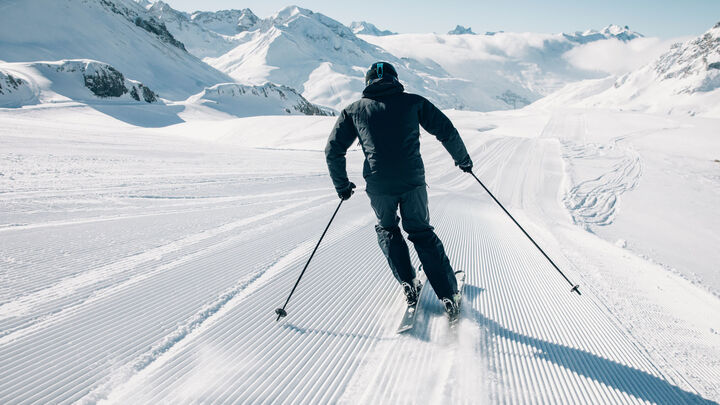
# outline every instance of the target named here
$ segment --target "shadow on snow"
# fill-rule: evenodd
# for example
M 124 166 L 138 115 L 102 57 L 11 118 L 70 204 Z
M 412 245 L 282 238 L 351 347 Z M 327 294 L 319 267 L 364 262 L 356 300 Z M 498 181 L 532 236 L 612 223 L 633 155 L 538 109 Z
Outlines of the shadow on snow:
M 474 308 L 467 306 L 463 308 L 464 316 L 474 320 L 485 329 L 488 349 L 496 338 L 504 338 L 518 343 L 536 348 L 539 352 L 534 355 L 542 358 L 588 378 L 637 398 L 659 404 L 674 404 L 683 403 L 706 404 L 718 404 L 696 394 L 685 391 L 661 378 L 655 376 L 646 372 L 599 356 L 587 351 L 553 343 L 515 332 L 486 317 Z M 466 284 L 464 293 L 468 302 L 472 302 L 484 289 Z M 582 402 L 582 397 L 576 399 Z

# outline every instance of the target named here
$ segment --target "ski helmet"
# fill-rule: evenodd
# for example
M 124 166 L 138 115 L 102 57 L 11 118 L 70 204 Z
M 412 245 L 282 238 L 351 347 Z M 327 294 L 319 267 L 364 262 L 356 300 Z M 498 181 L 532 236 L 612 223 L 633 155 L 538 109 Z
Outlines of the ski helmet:
M 367 72 L 365 76 L 365 82 L 368 86 L 373 80 L 377 79 L 381 79 L 384 77 L 393 77 L 397 80 L 398 76 L 396 69 L 389 63 L 385 62 L 377 62 L 372 64 L 370 68 Z

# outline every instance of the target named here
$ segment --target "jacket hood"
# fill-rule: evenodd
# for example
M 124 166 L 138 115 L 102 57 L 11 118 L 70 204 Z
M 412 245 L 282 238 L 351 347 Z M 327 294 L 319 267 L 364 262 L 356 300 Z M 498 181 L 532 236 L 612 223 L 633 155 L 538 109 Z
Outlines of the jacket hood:
M 364 98 L 373 98 L 395 94 L 404 92 L 404 86 L 395 77 L 389 76 L 381 78 L 372 80 L 368 86 L 364 90 L 362 94 Z

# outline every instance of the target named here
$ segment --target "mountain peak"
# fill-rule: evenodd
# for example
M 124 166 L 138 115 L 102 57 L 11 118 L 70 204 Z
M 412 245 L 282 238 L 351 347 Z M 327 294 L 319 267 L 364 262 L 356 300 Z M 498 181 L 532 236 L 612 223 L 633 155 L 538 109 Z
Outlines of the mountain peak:
M 456 28 L 448 32 L 449 35 L 463 35 L 467 34 L 472 35 L 476 35 L 476 33 L 472 31 L 472 27 L 467 27 L 467 28 L 461 25 L 457 25 Z
M 138 3 L 156 15 L 159 13 L 170 13 L 174 15 L 183 15 L 185 14 L 174 9 L 168 4 L 161 0 L 156 1 L 151 3 L 146 0 L 136 0 Z M 147 2 L 147 5 L 144 5 L 144 2 Z
M 628 42 L 638 38 L 644 37 L 643 35 L 630 29 L 627 25 L 623 26 L 611 24 L 601 30 L 589 29 L 583 32 L 578 31 L 573 34 L 561 34 L 568 40 L 582 44 L 601 40 L 612 39 L 616 39 L 624 42 Z
M 150 8 L 153 4 L 151 1 L 147 0 L 134 0 L 137 4 L 144 8 Z
M 239 9 L 221 10 L 213 12 L 205 11 L 196 11 L 189 17 L 192 21 L 209 30 L 224 35 L 232 36 L 245 31 L 250 31 L 256 28 L 261 20 L 248 8 L 237 10 Z
M 295 5 L 291 5 L 282 9 L 272 16 L 271 19 L 280 22 L 286 22 L 298 16 L 311 16 L 316 13 L 312 11 Z
M 375 26 L 375 25 L 365 21 L 356 22 L 351 23 L 349 27 L 353 32 L 354 34 L 359 35 L 385 36 L 391 35 L 395 35 L 397 33 L 387 30 L 381 30 Z
M 609 37 L 613 37 L 617 39 L 621 40 L 625 42 L 632 40 L 636 38 L 643 37 L 643 35 L 637 32 L 631 30 L 627 25 L 621 26 L 614 24 L 610 24 L 599 32 L 602 34 Z

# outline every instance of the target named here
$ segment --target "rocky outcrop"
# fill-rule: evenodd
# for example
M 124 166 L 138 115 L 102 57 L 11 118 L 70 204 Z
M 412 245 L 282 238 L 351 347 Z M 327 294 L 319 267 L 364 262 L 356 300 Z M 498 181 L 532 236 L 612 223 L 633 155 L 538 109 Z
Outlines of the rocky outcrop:
M 235 83 L 223 83 L 207 88 L 203 92 L 189 98 L 187 102 L 205 105 L 236 116 L 267 115 L 281 115 L 285 114 L 331 116 L 335 115 L 335 111 L 309 102 L 295 90 L 289 87 L 267 82 L 263 85 L 246 85 Z
M 48 64 L 38 64 L 47 69 L 52 69 L 59 73 L 73 73 L 82 75 L 82 79 L 85 87 L 94 95 L 101 98 L 118 98 L 127 94 L 135 100 L 150 103 L 158 101 L 158 95 L 142 83 L 125 78 L 123 74 L 113 67 L 107 64 L 101 62 L 84 60 L 69 60 Z
M 467 27 L 467 28 L 461 25 L 457 25 L 456 28 L 448 32 L 449 35 L 476 35 L 476 33 L 472 31 L 472 27 Z
M 141 11 L 140 13 L 120 3 L 110 0 L 99 0 L 102 5 L 114 13 L 120 15 L 137 26 L 156 36 L 161 40 L 184 51 L 186 51 L 184 44 L 176 39 L 174 37 L 168 30 L 164 23 L 159 22 L 152 17 Z
M 190 15 L 190 20 L 195 23 L 208 30 L 225 35 L 235 35 L 242 32 L 251 31 L 257 28 L 262 20 L 253 13 L 249 8 L 239 10 L 223 10 L 212 12 L 201 11 L 195 12 Z
M 9 94 L 19 89 L 25 83 L 21 78 L 16 78 L 9 74 L 4 74 L 0 71 L 0 95 Z

